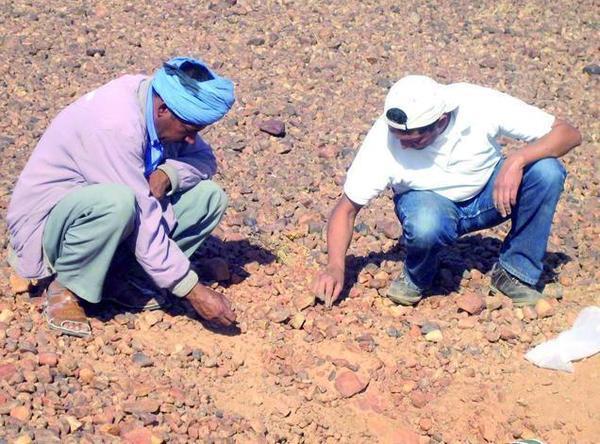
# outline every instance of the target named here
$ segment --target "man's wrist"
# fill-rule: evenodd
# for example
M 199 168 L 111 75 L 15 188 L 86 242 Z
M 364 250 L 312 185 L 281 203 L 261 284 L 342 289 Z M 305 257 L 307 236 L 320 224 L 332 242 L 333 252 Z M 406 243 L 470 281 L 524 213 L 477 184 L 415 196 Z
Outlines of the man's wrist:
M 520 152 L 516 152 L 510 156 L 515 164 L 515 165 L 521 169 L 525 168 L 529 162 L 528 163 L 527 157 L 524 152 L 518 151 Z
M 344 263 L 334 262 L 329 262 L 327 266 L 328 269 L 337 271 L 344 272 L 345 268 L 345 264 Z
M 177 171 L 173 166 L 166 163 L 163 163 L 156 168 L 164 173 L 167 177 L 169 181 L 169 185 L 167 188 L 166 196 L 170 196 L 174 193 L 179 190 L 179 177 Z

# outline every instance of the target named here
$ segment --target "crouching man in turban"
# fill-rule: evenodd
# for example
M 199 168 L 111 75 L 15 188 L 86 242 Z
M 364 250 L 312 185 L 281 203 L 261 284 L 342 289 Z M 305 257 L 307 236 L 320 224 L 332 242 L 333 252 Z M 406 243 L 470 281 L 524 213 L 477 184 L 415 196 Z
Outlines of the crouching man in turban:
M 235 323 L 236 317 L 227 298 L 201 284 L 188 259 L 219 222 L 227 205 L 227 195 L 210 179 L 216 170 L 216 161 L 211 149 L 197 133 L 225 116 L 234 102 L 233 84 L 230 80 L 220 77 L 199 60 L 179 57 L 169 61 L 151 77 L 140 75 L 125 75 L 85 95 L 64 109 L 51 123 L 34 150 L 15 186 L 7 216 L 10 235 L 9 261 L 21 277 L 32 279 L 53 277 L 46 291 L 45 316 L 49 326 L 63 333 L 85 337 L 91 335 L 91 328 L 79 299 L 94 303 L 101 301 L 108 269 L 127 256 L 152 280 L 156 287 L 188 300 L 203 319 L 225 326 Z

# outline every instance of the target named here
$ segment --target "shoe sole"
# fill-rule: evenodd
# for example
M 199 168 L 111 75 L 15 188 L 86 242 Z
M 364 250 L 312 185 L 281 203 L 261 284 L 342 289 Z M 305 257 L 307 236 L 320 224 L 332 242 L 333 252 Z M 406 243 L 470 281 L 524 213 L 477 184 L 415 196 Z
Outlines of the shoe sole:
M 543 296 L 533 300 L 525 299 L 527 300 L 517 300 L 507 295 L 503 292 L 496 288 L 494 285 L 490 284 L 490 292 L 495 295 L 496 295 L 500 294 L 505 296 L 512 300 L 513 304 L 513 306 L 517 307 L 530 306 L 535 306 L 537 302 L 538 301 L 543 298 Z
M 415 305 L 423 299 L 423 297 L 413 298 L 415 299 L 402 298 L 388 294 L 386 292 L 386 297 L 396 304 L 404 306 L 413 306 Z

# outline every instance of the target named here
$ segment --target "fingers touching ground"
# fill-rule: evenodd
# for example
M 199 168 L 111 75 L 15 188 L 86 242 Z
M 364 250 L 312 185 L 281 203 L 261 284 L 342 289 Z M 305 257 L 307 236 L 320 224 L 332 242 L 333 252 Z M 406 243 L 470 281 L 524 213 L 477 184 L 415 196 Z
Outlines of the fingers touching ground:
M 327 269 L 319 274 L 315 280 L 312 287 L 315 296 L 322 300 L 325 304 L 326 307 L 330 308 L 339 296 L 343 287 L 344 278 L 343 274 L 343 270 L 337 270 Z
M 226 327 L 230 326 L 236 322 L 236 316 L 228 299 L 221 294 L 203 286 L 197 285 L 190 293 L 187 297 L 198 314 L 204 319 Z

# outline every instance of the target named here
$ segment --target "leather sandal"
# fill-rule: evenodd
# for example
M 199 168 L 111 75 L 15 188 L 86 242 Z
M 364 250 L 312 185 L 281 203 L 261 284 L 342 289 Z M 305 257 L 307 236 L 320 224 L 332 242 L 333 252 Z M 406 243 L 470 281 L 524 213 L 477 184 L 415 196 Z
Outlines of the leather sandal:
M 48 286 L 45 292 L 46 300 L 43 314 L 50 329 L 56 330 L 64 334 L 79 337 L 86 338 L 91 336 L 91 327 L 83 309 L 79 303 L 77 296 L 55 280 Z

